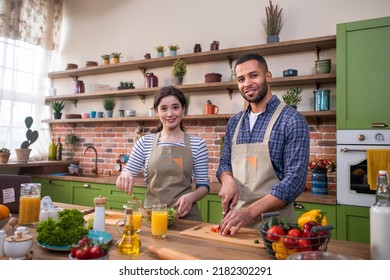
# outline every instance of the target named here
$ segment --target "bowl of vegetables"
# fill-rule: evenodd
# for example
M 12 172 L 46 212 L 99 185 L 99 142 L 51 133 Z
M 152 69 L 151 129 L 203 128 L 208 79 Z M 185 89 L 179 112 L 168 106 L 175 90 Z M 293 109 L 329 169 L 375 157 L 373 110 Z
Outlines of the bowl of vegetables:
M 85 237 L 78 241 L 77 245 L 73 245 L 70 250 L 69 258 L 72 260 L 106 260 L 110 257 L 109 256 L 108 244 L 103 243 L 101 242 L 97 242 L 91 238 L 87 237 Z
M 168 213 L 168 227 L 174 224 L 175 221 L 178 217 L 179 216 L 178 207 L 174 205 L 170 206 L 169 205 L 167 209 Z M 151 224 L 151 221 L 152 207 L 142 207 L 141 210 L 143 218 L 143 222 L 148 226 L 152 225 Z

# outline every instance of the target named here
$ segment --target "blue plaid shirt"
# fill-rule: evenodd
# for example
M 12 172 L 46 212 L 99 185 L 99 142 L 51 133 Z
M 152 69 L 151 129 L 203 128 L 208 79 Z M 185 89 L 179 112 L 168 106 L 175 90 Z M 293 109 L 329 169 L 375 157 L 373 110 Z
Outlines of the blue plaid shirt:
M 308 124 L 305 118 L 293 108 L 289 106 L 285 106 L 275 124 L 271 133 L 269 144 L 270 156 L 275 172 L 280 181 L 272 187 L 270 194 L 287 203 L 291 203 L 303 192 L 305 188 L 308 169 L 310 148 L 310 137 Z M 232 171 L 231 160 L 231 151 L 233 134 L 240 119 L 243 113 L 245 114 L 238 135 L 237 144 L 262 142 L 267 127 L 273 114 L 280 102 L 277 96 L 273 95 L 269 102 L 267 103 L 266 110 L 258 116 L 251 133 L 250 130 L 249 121 L 250 105 L 246 111 L 239 112 L 229 120 L 226 130 L 223 149 L 218 170 L 216 175 L 219 180 L 222 172 L 227 171 Z

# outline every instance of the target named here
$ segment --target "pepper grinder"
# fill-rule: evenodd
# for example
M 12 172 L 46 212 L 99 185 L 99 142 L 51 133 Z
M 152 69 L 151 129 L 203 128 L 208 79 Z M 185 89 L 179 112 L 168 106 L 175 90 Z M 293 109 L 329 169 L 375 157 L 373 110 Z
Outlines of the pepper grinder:
M 105 210 L 106 198 L 101 196 L 94 198 L 95 207 L 94 218 L 94 222 L 93 229 L 97 231 L 105 231 Z

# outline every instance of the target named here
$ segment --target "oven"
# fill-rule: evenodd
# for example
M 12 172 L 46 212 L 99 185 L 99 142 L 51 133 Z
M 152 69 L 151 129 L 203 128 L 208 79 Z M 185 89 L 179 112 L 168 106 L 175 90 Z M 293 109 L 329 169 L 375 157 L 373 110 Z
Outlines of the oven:
M 367 182 L 367 149 L 390 149 L 390 130 L 337 130 L 337 204 L 341 204 L 359 206 L 372 206 L 375 201 L 375 191 L 371 190 Z

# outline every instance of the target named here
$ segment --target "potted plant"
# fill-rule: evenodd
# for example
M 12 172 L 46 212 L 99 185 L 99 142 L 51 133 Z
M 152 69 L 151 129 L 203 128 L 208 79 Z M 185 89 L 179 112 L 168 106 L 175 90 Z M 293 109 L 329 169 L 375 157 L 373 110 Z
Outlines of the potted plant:
M 7 148 L 1 148 L 0 151 L 0 163 L 4 163 L 3 164 L 8 162 L 10 155 L 11 154 L 9 149 Z
M 165 48 L 164 46 L 160 45 L 159 45 L 155 47 L 155 49 L 157 52 L 157 56 L 160 57 L 164 57 L 164 53 L 166 49 Z
M 113 59 L 113 63 L 116 64 L 120 62 L 120 58 L 123 56 L 121 56 L 122 54 L 118 52 L 113 52 L 111 55 L 111 56 Z
M 334 160 L 330 159 L 325 159 L 321 158 L 319 159 L 311 160 L 308 167 L 312 174 L 311 180 L 312 184 L 311 191 L 315 194 L 327 194 L 328 192 L 328 182 L 327 173 L 330 173 L 336 170 L 336 163 Z
M 74 155 L 76 148 L 76 144 L 77 146 L 78 139 L 76 135 L 72 133 L 72 134 L 67 135 L 65 138 L 65 144 L 70 145 L 71 145 L 70 154 L 70 160 L 72 160 L 74 159 Z
M 127 82 L 121 81 L 120 84 L 121 85 L 116 88 L 119 90 L 129 89 L 133 89 L 135 88 L 134 86 L 134 82 L 130 81 L 130 82 L 125 81 Z
M 183 79 L 186 73 L 186 66 L 185 62 L 181 59 L 177 59 L 173 64 L 173 66 L 172 73 L 175 78 L 176 76 L 176 83 L 177 85 L 181 85 L 183 81 Z
M 27 116 L 25 120 L 25 124 L 27 128 L 26 136 L 27 140 L 23 141 L 20 148 L 15 150 L 18 162 L 27 162 L 31 151 L 32 150 L 28 147 L 32 144 L 37 140 L 39 135 L 38 131 L 33 131 L 32 132 L 31 127 L 33 123 L 33 119 L 31 116 Z
M 297 106 L 302 100 L 301 94 L 303 89 L 299 87 L 295 87 L 297 88 L 292 88 L 288 89 L 286 93 L 282 95 L 282 97 L 285 103 L 296 109 L 297 109 Z
M 101 56 L 102 60 L 103 58 L 103 65 L 105 65 L 110 64 L 110 60 L 111 56 L 110 54 L 104 54 L 102 55 Z
M 266 19 L 263 23 L 267 37 L 267 43 L 279 42 L 279 34 L 283 26 L 284 22 L 283 15 L 282 13 L 283 9 L 279 8 L 278 4 L 274 5 L 273 4 L 271 0 L 269 0 L 269 6 L 265 6 L 266 15 Z
M 54 119 L 61 119 L 62 114 L 61 112 L 64 108 L 65 107 L 65 103 L 62 101 L 53 101 L 51 104 L 51 108 L 53 109 L 54 113 Z
M 170 51 L 170 55 L 173 56 L 177 54 L 177 50 L 181 49 L 180 48 L 179 45 L 174 45 L 170 44 L 168 47 L 169 51 Z
M 113 114 L 113 111 L 116 105 L 116 99 L 114 98 L 106 97 L 103 102 L 104 109 L 106 110 L 106 116 L 109 118 L 111 118 Z

